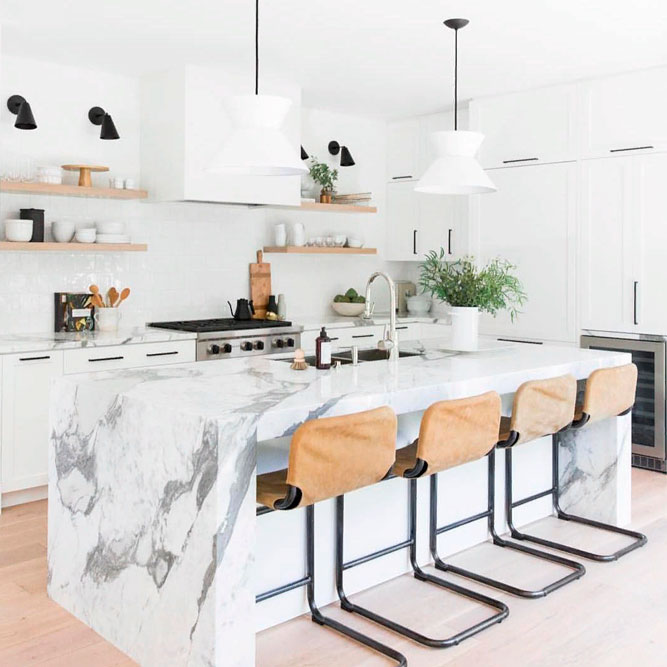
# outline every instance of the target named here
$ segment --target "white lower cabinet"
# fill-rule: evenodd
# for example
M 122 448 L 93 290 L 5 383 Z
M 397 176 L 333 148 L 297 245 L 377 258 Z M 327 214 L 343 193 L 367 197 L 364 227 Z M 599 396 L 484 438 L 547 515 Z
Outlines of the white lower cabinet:
M 145 367 L 195 361 L 196 347 L 194 340 L 159 343 L 151 343 L 14 354 L 0 356 L 2 379 L 0 383 L 0 443 L 1 447 L 0 492 L 4 494 L 46 485 L 48 478 L 49 407 L 52 381 L 65 374 Z
M 479 258 L 483 263 L 499 256 L 517 266 L 516 272 L 524 287 L 528 299 L 517 320 L 513 323 L 507 313 L 499 313 L 495 318 L 483 314 L 480 323 L 480 332 L 485 334 L 553 341 L 572 342 L 576 340 L 575 268 L 576 260 L 576 163 L 559 163 L 530 167 L 517 167 L 493 170 L 493 178 L 499 191 L 476 199 L 476 214 L 479 233 Z
M 48 449 L 50 393 L 52 381 L 63 374 L 63 351 L 44 352 L 3 355 L 2 360 L 1 427 L 2 442 L 2 492 L 5 493 L 45 485 L 48 481 Z

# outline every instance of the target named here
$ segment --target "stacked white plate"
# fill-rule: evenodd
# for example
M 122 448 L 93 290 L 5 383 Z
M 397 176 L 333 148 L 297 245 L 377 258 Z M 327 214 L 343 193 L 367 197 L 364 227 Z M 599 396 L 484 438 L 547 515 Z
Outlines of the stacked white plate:
M 126 244 L 131 242 L 130 236 L 126 234 L 125 223 L 123 222 L 111 221 L 105 221 L 96 223 L 97 229 L 96 243 L 113 244 Z

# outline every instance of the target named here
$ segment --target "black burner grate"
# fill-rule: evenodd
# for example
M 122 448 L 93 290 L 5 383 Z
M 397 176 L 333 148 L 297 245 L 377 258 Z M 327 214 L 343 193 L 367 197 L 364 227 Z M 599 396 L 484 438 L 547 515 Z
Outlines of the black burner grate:
M 292 326 L 292 322 L 286 321 L 260 320 L 255 319 L 249 320 L 236 320 L 232 318 L 222 318 L 218 319 L 211 319 L 149 323 L 148 326 L 157 328 L 199 333 L 239 330 L 249 330 Z

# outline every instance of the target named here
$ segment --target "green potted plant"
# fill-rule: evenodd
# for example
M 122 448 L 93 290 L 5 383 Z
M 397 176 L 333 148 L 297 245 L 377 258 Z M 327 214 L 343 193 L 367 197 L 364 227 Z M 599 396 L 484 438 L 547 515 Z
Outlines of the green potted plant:
M 455 349 L 468 350 L 477 349 L 479 313 L 486 312 L 495 316 L 500 310 L 507 310 L 513 322 L 527 298 L 520 281 L 514 274 L 516 267 L 509 262 L 499 258 L 492 259 L 483 267 L 478 267 L 473 257 L 464 257 L 456 261 L 447 261 L 448 254 L 441 248 L 439 253 L 435 251 L 427 253 L 426 258 L 420 266 L 420 286 L 434 297 L 449 304 L 452 321 L 452 345 Z
M 335 184 L 338 178 L 338 170 L 331 168 L 328 164 L 318 161 L 316 157 L 312 157 L 310 163 L 309 173 L 311 177 L 321 188 L 320 197 L 320 203 L 331 203 L 331 198 L 335 188 Z

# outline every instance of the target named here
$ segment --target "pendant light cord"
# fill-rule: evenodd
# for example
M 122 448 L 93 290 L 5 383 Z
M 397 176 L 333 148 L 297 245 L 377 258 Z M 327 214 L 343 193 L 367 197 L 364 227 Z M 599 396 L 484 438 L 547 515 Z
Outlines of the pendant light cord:
M 256 0 L 255 25 L 255 95 L 258 95 L 259 87 L 259 0 Z
M 455 29 L 455 57 L 454 62 L 455 66 L 454 77 L 454 130 L 456 131 L 458 128 L 458 29 Z

